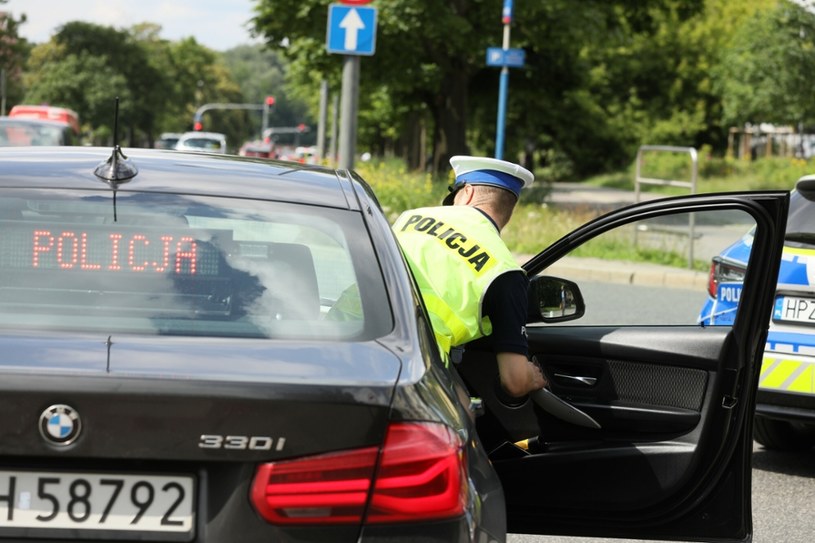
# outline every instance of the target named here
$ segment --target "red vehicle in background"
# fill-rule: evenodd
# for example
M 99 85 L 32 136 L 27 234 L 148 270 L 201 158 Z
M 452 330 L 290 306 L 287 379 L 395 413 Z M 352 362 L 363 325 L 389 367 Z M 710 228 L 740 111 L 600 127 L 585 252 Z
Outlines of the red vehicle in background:
M 9 117 L 36 119 L 63 122 L 70 126 L 75 135 L 79 135 L 80 131 L 79 118 L 78 114 L 74 111 L 70 109 L 45 105 L 14 105 L 9 113 Z

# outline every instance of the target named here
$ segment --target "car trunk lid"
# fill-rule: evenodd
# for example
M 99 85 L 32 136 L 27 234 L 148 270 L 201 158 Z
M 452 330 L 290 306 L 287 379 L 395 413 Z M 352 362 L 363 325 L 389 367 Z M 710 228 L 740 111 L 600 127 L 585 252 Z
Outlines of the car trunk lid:
M 384 438 L 393 388 L 399 376 L 400 360 L 378 343 L 289 342 L 201 338 L 94 337 L 59 339 L 14 336 L 0 338 L 0 347 L 5 354 L 0 362 L 0 407 L 6 415 L 6 423 L 0 429 L 0 455 L 32 454 L 67 457 L 176 460 L 253 461 L 277 459 L 380 444 Z M 43 412 L 51 405 L 69 405 L 81 422 L 81 430 L 69 446 L 62 446 L 43 432 Z

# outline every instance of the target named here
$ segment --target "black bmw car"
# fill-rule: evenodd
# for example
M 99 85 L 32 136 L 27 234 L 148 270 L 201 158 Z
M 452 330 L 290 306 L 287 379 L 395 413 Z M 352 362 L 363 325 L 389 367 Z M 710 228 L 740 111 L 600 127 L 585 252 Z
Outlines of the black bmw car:
M 156 150 L 30 148 L 0 150 L 0 509 L 0 541 L 132 541 L 243 542 L 504 541 L 507 532 L 740 541 L 750 534 L 750 418 L 781 248 L 788 193 L 770 192 L 672 198 L 633 206 L 593 221 L 525 263 L 532 282 L 528 336 L 552 389 L 520 403 L 507 403 L 496 390 L 497 369 L 488 343 L 468 345 L 460 363 L 446 368 L 437 352 L 426 313 L 388 223 L 368 185 L 353 172 L 265 160 Z M 732 326 L 707 328 L 667 316 L 676 308 L 664 306 L 665 322 L 625 322 L 632 312 L 616 304 L 606 322 L 594 323 L 591 290 L 567 277 L 552 277 L 575 250 L 648 223 L 688 213 L 735 214 L 755 222 L 756 233 L 737 318 Z

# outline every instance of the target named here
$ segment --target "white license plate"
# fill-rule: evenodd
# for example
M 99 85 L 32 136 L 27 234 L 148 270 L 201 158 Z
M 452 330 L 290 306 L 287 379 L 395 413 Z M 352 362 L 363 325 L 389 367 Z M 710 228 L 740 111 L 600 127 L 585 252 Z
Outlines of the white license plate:
M 773 319 L 777 321 L 808 323 L 815 324 L 815 298 L 808 298 L 792 296 L 778 296 L 775 300 L 773 315 Z
M 0 528 L 38 528 L 56 530 L 104 530 L 134 532 L 164 532 L 178 535 L 187 534 L 191 536 L 194 524 L 194 479 L 190 476 L 176 475 L 168 476 L 151 474 L 147 475 L 71 472 L 0 471 Z

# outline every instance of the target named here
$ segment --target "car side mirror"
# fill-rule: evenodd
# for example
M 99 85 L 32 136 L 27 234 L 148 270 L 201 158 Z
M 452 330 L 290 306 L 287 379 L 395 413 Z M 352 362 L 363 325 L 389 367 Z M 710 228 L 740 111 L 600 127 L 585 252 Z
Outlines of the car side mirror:
M 538 322 L 553 323 L 574 320 L 583 316 L 585 312 L 585 304 L 578 285 L 572 281 L 550 276 L 535 276 L 530 281 L 528 296 L 528 311 L 527 322 Z

